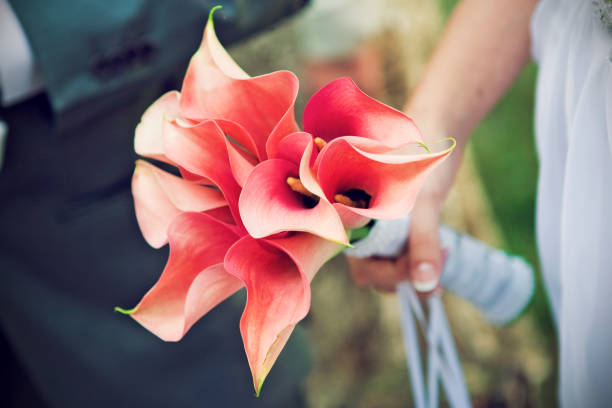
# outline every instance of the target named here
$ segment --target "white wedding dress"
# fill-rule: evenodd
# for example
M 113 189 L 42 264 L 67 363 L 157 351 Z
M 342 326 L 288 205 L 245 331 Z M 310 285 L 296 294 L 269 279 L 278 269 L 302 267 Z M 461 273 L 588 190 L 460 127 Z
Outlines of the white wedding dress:
M 537 215 L 537 237 L 543 273 L 560 338 L 560 373 L 559 396 L 563 407 L 598 407 L 611 406 L 612 396 L 612 15 L 600 12 L 606 5 L 606 0 L 541 0 L 532 19 L 532 37 L 533 55 L 539 66 L 536 98 L 535 131 L 540 163 Z

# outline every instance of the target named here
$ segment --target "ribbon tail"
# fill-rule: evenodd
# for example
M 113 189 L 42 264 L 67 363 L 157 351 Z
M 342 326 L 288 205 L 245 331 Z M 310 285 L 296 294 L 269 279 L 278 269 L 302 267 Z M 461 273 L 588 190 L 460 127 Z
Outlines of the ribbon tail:
M 439 296 L 434 296 L 430 301 L 430 312 L 431 320 L 436 321 L 436 324 L 439 329 L 438 337 L 442 350 L 442 354 L 452 378 L 454 378 L 453 393 L 452 391 L 453 398 L 448 400 L 452 407 L 471 408 L 471 402 L 456 349 L 444 310 L 443 305 Z
M 434 296 L 428 300 L 429 314 L 429 320 L 427 320 L 417 296 L 409 282 L 403 282 L 398 285 L 398 296 L 400 304 L 402 329 L 404 340 L 404 346 L 407 357 L 414 404 L 416 408 L 426 407 L 434 408 L 439 406 L 439 384 L 441 384 L 450 406 L 456 408 L 471 408 L 471 402 L 455 346 L 441 300 L 439 296 Z M 426 335 L 428 350 L 427 363 L 428 368 L 426 389 L 420 354 L 417 324 Z
M 427 408 L 427 397 L 425 388 L 419 348 L 419 344 L 417 330 L 414 318 L 412 306 L 416 296 L 409 282 L 403 282 L 398 285 L 397 291 L 400 303 L 402 329 L 404 341 L 404 346 L 408 362 L 410 378 L 414 403 L 416 408 Z

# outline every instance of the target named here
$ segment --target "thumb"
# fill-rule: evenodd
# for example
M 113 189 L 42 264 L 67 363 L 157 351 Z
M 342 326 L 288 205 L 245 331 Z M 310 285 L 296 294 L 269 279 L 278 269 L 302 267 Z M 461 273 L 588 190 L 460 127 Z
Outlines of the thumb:
M 443 262 L 438 233 L 440 218 L 440 211 L 437 205 L 427 202 L 416 203 L 411 215 L 411 219 L 410 234 L 408 240 L 408 260 L 409 278 L 417 292 L 431 292 L 438 286 Z

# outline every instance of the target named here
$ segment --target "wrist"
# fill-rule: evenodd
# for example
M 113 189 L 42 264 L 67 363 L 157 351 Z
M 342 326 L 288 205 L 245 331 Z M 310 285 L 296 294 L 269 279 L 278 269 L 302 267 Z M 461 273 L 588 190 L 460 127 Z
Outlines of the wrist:
M 450 129 L 450 125 L 447 118 L 440 114 L 435 109 L 431 109 L 432 104 L 426 104 L 418 98 L 411 98 L 405 106 L 403 110 L 405 114 L 413 120 L 419 129 L 426 144 L 429 144 L 451 136 L 455 138 Z

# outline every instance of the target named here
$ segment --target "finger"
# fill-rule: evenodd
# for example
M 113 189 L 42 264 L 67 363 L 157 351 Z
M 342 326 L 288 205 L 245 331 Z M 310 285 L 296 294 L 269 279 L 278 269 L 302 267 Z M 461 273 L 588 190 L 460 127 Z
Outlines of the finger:
M 434 290 L 427 292 L 419 292 L 417 293 L 418 297 L 422 300 L 426 300 L 428 298 L 433 295 L 440 295 L 443 293 L 444 289 L 439 280 Z M 448 251 L 446 248 L 442 248 L 441 251 L 441 262 L 442 268 L 445 263 L 448 256 Z
M 383 291 L 389 292 L 395 291 L 396 283 L 408 279 L 407 269 L 403 268 L 399 268 L 394 259 L 371 258 L 363 259 L 348 257 L 347 258 L 353 279 L 359 286 L 371 285 Z
M 416 205 L 411 216 L 411 228 L 409 238 L 408 263 L 409 277 L 416 291 L 428 294 L 434 291 L 438 285 L 442 266 L 442 256 L 438 234 L 440 213 L 438 207 L 427 202 L 421 202 Z
M 367 273 L 370 284 L 385 291 L 395 291 L 396 285 L 400 282 L 408 279 L 408 271 L 399 267 L 396 261 L 391 259 L 380 260 L 379 258 L 375 260 L 370 260 L 368 266 Z
M 353 281 L 359 286 L 365 286 L 370 284 L 369 278 L 367 272 L 367 259 L 356 258 L 350 256 L 346 256 L 346 258 Z

